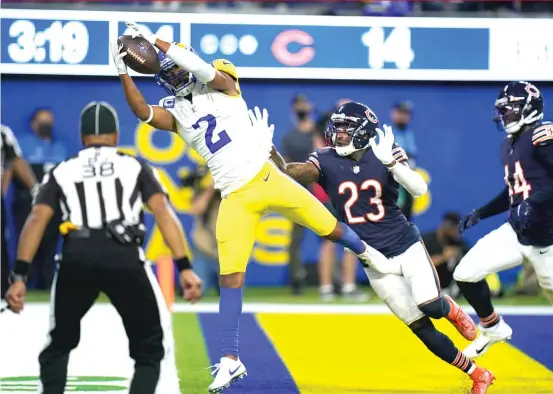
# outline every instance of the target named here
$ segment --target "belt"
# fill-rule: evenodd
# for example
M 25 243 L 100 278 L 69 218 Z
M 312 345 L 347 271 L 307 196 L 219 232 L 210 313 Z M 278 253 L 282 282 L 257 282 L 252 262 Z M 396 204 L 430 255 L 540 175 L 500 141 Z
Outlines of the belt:
M 103 237 L 107 238 L 112 239 L 112 234 L 106 229 L 96 229 L 82 228 L 80 229 L 72 230 L 64 236 L 68 239 L 88 239 L 94 237 Z
M 94 237 L 98 239 L 101 238 L 105 238 L 112 239 L 122 244 L 136 244 L 141 246 L 143 244 L 146 234 L 146 229 L 143 224 L 133 225 L 129 225 L 119 221 L 108 222 L 105 227 L 100 229 L 80 228 L 70 222 L 66 221 L 59 226 L 60 232 L 68 239 L 88 239 Z

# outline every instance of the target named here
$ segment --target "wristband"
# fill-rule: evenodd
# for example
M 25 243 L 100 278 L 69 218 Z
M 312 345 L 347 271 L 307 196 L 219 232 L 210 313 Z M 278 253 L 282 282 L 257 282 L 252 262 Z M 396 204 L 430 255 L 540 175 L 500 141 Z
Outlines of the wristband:
M 22 260 L 17 260 L 15 263 L 13 272 L 12 273 L 10 278 L 10 282 L 12 283 L 16 281 L 23 281 L 25 284 L 27 281 L 28 275 L 30 268 L 30 264 Z
M 179 272 L 181 272 L 184 270 L 193 268 L 192 267 L 189 258 L 186 256 L 183 257 L 178 259 L 174 259 L 174 262 L 175 264 L 178 268 Z
M 389 169 L 387 170 L 391 170 L 397 163 L 398 162 L 394 159 L 395 160 L 391 160 L 393 161 L 387 164 L 384 165 Z
M 148 124 L 149 123 L 152 121 L 154 115 L 154 111 L 151 105 L 148 104 L 148 106 L 150 110 L 150 114 L 147 120 L 143 121 L 143 122 Z

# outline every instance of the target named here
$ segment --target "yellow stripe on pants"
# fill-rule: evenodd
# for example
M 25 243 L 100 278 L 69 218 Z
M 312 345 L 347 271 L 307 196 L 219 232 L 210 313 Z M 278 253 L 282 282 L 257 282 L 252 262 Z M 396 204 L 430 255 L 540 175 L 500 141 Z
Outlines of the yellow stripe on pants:
M 258 320 L 282 358 L 302 393 L 333 394 L 368 393 L 376 394 L 405 393 L 427 393 L 454 394 L 469 393 L 472 382 L 463 372 L 445 363 L 432 354 L 404 324 L 392 315 L 312 315 L 258 314 Z M 497 379 L 489 394 L 530 394 L 553 393 L 553 373 L 537 362 L 509 344 L 498 344 L 478 361 L 479 365 L 490 368 Z M 456 345 L 463 349 L 468 342 L 461 337 L 448 321 L 433 321 L 439 329 L 453 339 Z

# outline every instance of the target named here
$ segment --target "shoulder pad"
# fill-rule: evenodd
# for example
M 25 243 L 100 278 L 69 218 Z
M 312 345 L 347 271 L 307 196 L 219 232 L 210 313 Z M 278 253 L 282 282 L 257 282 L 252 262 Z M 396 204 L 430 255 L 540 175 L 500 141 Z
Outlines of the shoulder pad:
M 541 146 L 550 144 L 553 139 L 553 123 L 549 122 L 543 122 L 533 130 L 532 135 L 532 144 L 535 146 Z
M 171 109 L 175 107 L 175 98 L 174 96 L 170 96 L 164 98 L 159 101 L 159 106 L 166 109 Z
M 392 148 L 392 152 L 393 158 L 398 162 L 408 161 L 408 157 L 404 149 L 399 146 L 400 145 L 395 144 Z
M 213 67 L 217 70 L 229 74 L 234 80 L 238 81 L 238 74 L 236 68 L 233 63 L 225 59 L 217 59 L 212 62 Z

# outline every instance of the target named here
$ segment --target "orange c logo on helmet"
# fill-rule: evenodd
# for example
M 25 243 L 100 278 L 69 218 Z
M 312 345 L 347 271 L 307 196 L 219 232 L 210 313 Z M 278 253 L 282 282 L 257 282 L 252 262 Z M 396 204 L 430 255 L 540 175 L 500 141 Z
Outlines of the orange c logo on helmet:
M 534 97 L 539 98 L 540 94 L 540 92 L 537 87 L 532 84 L 528 83 L 527 83 L 525 87 L 525 89 L 530 95 Z
M 369 108 L 366 109 L 365 114 L 370 121 L 375 124 L 379 123 L 378 122 L 378 119 L 375 113 Z

